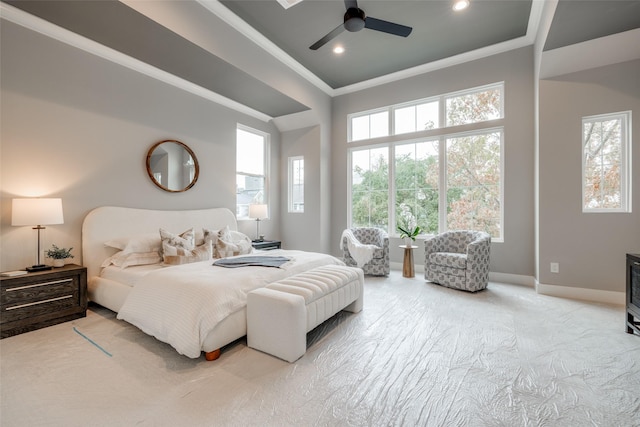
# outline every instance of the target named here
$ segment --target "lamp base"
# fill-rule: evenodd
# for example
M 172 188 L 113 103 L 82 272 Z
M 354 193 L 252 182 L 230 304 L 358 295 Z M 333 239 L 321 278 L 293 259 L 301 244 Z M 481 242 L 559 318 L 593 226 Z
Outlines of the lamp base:
M 52 269 L 52 267 L 47 265 L 39 264 L 41 265 L 34 265 L 30 267 L 26 267 L 26 271 L 31 272 L 36 272 L 50 270 Z

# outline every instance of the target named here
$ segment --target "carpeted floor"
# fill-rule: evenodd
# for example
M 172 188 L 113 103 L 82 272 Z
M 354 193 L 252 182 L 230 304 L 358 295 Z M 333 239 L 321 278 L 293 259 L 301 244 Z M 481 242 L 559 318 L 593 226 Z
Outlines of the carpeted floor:
M 114 317 L 112 312 L 92 305 L 87 318 L 0 340 L 1 426 L 522 426 L 640 426 L 640 337 L 625 333 L 623 307 L 593 304 L 537 295 L 531 288 L 491 283 L 486 291 L 470 294 L 426 283 L 423 278 L 407 279 L 394 270 L 389 278 L 365 278 L 365 309 L 359 314 L 340 313 L 308 335 L 308 353 L 293 365 L 246 347 L 244 339 L 226 347 L 220 359 L 214 362 L 180 356 L 171 348 Z

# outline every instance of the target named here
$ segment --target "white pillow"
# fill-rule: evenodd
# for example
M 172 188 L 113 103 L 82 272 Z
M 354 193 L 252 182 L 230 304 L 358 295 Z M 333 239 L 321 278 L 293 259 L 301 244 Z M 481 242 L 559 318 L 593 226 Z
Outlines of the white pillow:
M 143 234 L 127 237 L 119 238 L 107 241 L 104 245 L 129 253 L 137 252 L 144 253 L 156 251 L 159 251 L 161 247 L 161 241 L 160 236 L 156 233 L 150 233 L 148 234 Z
M 101 267 L 107 267 L 111 265 L 117 266 L 123 269 L 128 267 L 140 265 L 146 265 L 160 263 L 162 259 L 157 251 L 147 252 L 135 252 L 127 253 L 124 251 L 120 251 L 115 254 L 104 261 Z

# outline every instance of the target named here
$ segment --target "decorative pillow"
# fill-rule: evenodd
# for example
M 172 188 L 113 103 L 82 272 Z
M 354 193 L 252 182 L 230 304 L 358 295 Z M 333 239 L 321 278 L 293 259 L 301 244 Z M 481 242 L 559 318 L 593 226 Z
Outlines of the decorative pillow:
M 147 252 L 135 252 L 127 253 L 124 251 L 120 251 L 105 260 L 101 266 L 106 267 L 113 265 L 117 266 L 123 269 L 129 267 L 133 266 L 155 264 L 161 262 L 162 259 L 157 251 Z
M 120 250 L 126 253 L 138 252 L 143 253 L 159 251 L 161 247 L 161 240 L 157 233 L 152 233 L 148 234 L 144 234 L 110 240 L 105 243 L 106 246 L 112 247 Z
M 193 228 L 187 230 L 179 235 L 171 233 L 161 228 L 160 231 L 160 236 L 162 243 L 160 250 L 160 254 L 163 255 L 165 244 L 178 248 L 184 249 L 188 251 L 195 249 L 195 233 Z
M 215 230 L 204 228 L 203 229 L 203 240 L 206 244 L 207 241 L 211 241 L 215 253 L 215 248 L 217 243 L 219 231 L 221 230 Z
M 177 265 L 201 261 L 211 260 L 213 256 L 213 251 L 212 242 L 209 241 L 204 244 L 192 250 L 187 250 L 168 245 L 167 243 L 163 243 L 164 261 L 165 264 L 173 265 Z
M 226 228 L 220 231 L 215 247 L 216 257 L 221 258 L 232 256 L 252 253 L 253 251 L 252 242 L 250 238 L 242 233 L 235 231 L 230 231 L 227 226 Z

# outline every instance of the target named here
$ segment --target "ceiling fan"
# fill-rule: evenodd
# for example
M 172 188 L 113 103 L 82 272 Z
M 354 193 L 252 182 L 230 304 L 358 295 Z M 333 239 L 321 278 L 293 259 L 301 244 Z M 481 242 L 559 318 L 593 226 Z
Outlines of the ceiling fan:
M 344 16 L 344 22 L 330 32 L 311 46 L 310 47 L 311 50 L 316 50 L 337 36 L 345 30 L 352 32 L 356 32 L 366 28 L 399 36 L 406 37 L 411 33 L 412 28 L 410 27 L 378 19 L 366 16 L 364 11 L 358 7 L 357 0 L 344 0 L 347 10 Z

